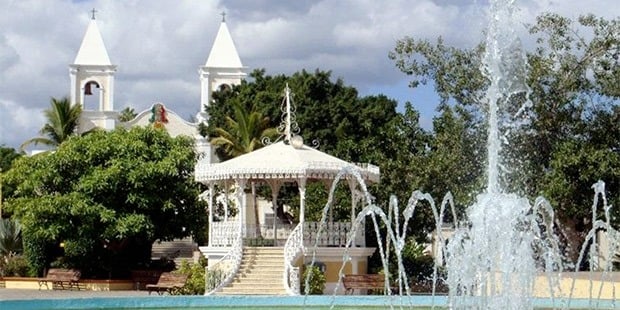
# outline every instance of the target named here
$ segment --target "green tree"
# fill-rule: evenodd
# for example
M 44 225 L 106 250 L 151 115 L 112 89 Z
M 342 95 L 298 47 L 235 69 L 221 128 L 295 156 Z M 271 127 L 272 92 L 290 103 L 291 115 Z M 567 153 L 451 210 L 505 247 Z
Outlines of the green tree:
M 0 172 L 4 171 L 8 171 L 11 168 L 13 161 L 20 157 L 21 155 L 23 155 L 13 148 L 7 147 L 1 144 L 0 149 Z
M 21 146 L 22 150 L 31 144 L 41 144 L 52 147 L 56 147 L 68 139 L 70 136 L 75 134 L 82 110 L 80 105 L 71 105 L 70 101 L 66 96 L 60 99 L 52 98 L 51 101 L 51 107 L 43 112 L 47 120 L 47 122 L 39 132 L 42 137 L 38 137 L 27 140 Z
M 589 185 L 568 191 L 560 190 L 564 182 L 572 184 L 596 183 L 597 179 L 592 172 L 579 177 L 569 171 L 575 161 L 594 166 L 592 170 L 602 172 L 615 158 L 608 150 L 618 150 L 618 141 L 608 132 L 618 129 L 613 120 L 617 118 L 617 107 L 620 94 L 618 49 L 620 50 L 620 19 L 608 20 L 590 15 L 581 16 L 575 21 L 549 12 L 538 17 L 535 24 L 529 26 L 529 31 L 536 38 L 535 48 L 526 54 L 528 71 L 525 78 L 529 91 L 527 98 L 516 98 L 503 108 L 503 134 L 510 142 L 510 148 L 505 151 L 505 166 L 511 168 L 504 171 L 504 185 L 506 189 L 534 197 L 543 193 L 557 203 L 555 207 L 558 228 L 568 244 L 567 255 L 575 261 L 578 251 L 573 245 L 583 243 L 583 238 L 591 226 L 588 216 L 582 216 L 589 204 L 581 205 L 583 198 L 592 195 Z M 432 79 L 443 104 L 450 104 L 466 113 L 467 127 L 483 129 L 485 107 L 481 105 L 484 92 L 488 82 L 479 70 L 485 46 L 480 44 L 470 49 L 448 48 L 440 38 L 434 45 L 428 41 L 406 37 L 398 42 L 390 56 L 401 71 L 412 76 L 412 88 Z M 610 155 L 604 162 L 597 162 L 579 154 L 594 151 Z M 475 148 L 469 148 L 467 158 L 483 159 Z M 615 181 L 610 180 L 609 192 L 617 192 Z M 604 172 L 598 176 L 614 177 Z M 575 152 L 570 156 L 567 149 Z M 585 144 L 586 138 L 593 139 Z
M 148 128 L 118 129 L 110 132 L 96 131 L 88 135 L 73 138 L 60 145 L 55 152 L 20 158 L 6 176 L 6 182 L 17 188 L 12 196 L 7 198 L 6 209 L 22 224 L 25 244 L 25 253 L 38 272 L 53 262 L 57 256 L 63 259 L 56 263 L 82 269 L 85 275 L 102 277 L 119 276 L 128 270 L 149 263 L 152 243 L 157 240 L 169 240 L 193 235 L 197 240 L 201 240 L 206 219 L 203 203 L 198 200 L 199 186 L 193 179 L 195 159 L 192 139 L 185 137 L 172 138 L 164 130 Z
M 351 162 L 372 163 L 381 168 L 381 184 L 369 186 L 369 191 L 386 211 L 390 193 L 404 201 L 408 199 L 412 191 L 419 188 L 424 182 L 422 172 L 427 161 L 426 147 L 430 142 L 431 136 L 420 127 L 419 113 L 408 103 L 403 114 L 397 112 L 397 102 L 383 95 L 360 97 L 355 87 L 347 86 L 342 79 L 333 79 L 329 71 L 316 70 L 312 72 L 303 70 L 290 75 L 267 75 L 264 70 L 255 70 L 250 74 L 250 78 L 228 91 L 214 93 L 215 102 L 207 108 L 210 116 L 210 126 L 221 127 L 225 117 L 234 115 L 232 110 L 235 104 L 251 104 L 269 116 L 273 126 L 278 126 L 281 119 L 281 105 L 284 87 L 288 84 L 292 93 L 292 100 L 296 107 L 296 119 L 300 129 L 300 133 L 307 145 L 315 146 L 314 141 L 318 141 L 318 148 L 322 151 Z M 306 190 L 306 220 L 319 220 L 327 198 L 327 193 L 323 184 L 310 183 Z M 345 182 L 337 188 L 333 213 L 333 221 L 349 220 L 351 216 L 351 194 Z M 408 227 L 417 238 L 423 239 L 435 224 L 430 209 L 426 208 L 418 212 Z M 287 203 L 296 215 L 300 207 L 296 188 L 283 188 L 279 197 L 279 204 Z M 378 244 L 370 224 L 367 245 L 372 246 Z M 380 264 L 378 258 L 370 264 Z M 263 195 L 267 200 L 271 195 Z
M 6 196 L 6 193 L 11 193 L 13 190 L 13 188 L 5 186 L 3 179 L 3 174 L 11 168 L 14 161 L 23 154 L 17 152 L 14 148 L 4 147 L 6 146 L 0 146 L 0 220 L 2 219 L 3 211 L 3 196 Z
M 483 129 L 473 125 L 468 113 L 457 107 L 453 108 L 448 105 L 440 105 L 440 113 L 433 121 L 434 134 L 429 145 L 430 149 L 425 164 L 424 190 L 430 193 L 437 199 L 442 199 L 445 194 L 449 192 L 453 194 L 454 202 L 460 215 L 464 214 L 464 209 L 472 203 L 476 193 L 482 191 L 484 162 L 478 159 L 476 155 L 484 153 L 484 143 L 480 139 Z
M 269 117 L 264 116 L 259 112 L 255 110 L 253 105 L 249 111 L 237 101 L 233 105 L 234 118 L 226 115 L 226 127 L 218 127 L 214 129 L 210 141 L 215 147 L 220 158 L 228 159 L 249 153 L 264 146 L 263 139 L 273 139 L 277 134 L 276 128 L 270 127 Z M 255 209 L 254 211 L 256 226 L 256 233 L 259 237 L 261 233 L 257 201 L 255 200 L 253 204 Z M 252 193 L 256 199 L 256 190 L 255 183 L 252 181 Z

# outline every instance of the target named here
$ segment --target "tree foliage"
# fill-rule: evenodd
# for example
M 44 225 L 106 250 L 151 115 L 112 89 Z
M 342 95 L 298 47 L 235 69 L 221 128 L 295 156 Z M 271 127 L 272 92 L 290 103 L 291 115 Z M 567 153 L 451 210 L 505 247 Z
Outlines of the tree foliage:
M 281 106 L 286 84 L 290 87 L 300 134 L 308 146 L 317 141 L 319 150 L 351 162 L 369 162 L 379 166 L 382 172 L 381 184 L 371 187 L 372 194 L 377 196 L 377 203 L 387 206 L 388 196 L 391 192 L 405 200 L 420 183 L 416 165 L 411 157 L 415 155 L 424 156 L 425 145 L 430 135 L 420 128 L 418 112 L 409 105 L 405 114 L 396 112 L 397 102 L 382 95 L 359 97 L 356 89 L 346 85 L 342 79 L 333 79 L 330 72 L 318 70 L 311 72 L 303 70 L 290 75 L 266 75 L 265 70 L 255 70 L 250 75 L 250 79 L 229 89 L 214 92 L 214 102 L 208 108 L 211 129 L 225 126 L 224 120 L 234 115 L 233 108 L 237 106 L 245 107 L 249 111 L 253 109 L 261 111 L 269 117 L 272 128 L 280 125 L 282 113 Z M 309 185 L 306 208 L 306 218 L 310 220 L 320 218 L 320 213 L 325 205 L 327 195 L 323 185 Z M 350 194 L 347 185 L 338 190 L 336 199 L 338 208 L 334 213 L 334 220 L 350 219 Z M 292 190 L 290 194 L 281 193 L 281 201 L 291 205 L 295 211 L 298 207 L 298 200 L 296 190 Z M 325 199 L 312 199 L 320 196 Z M 420 226 L 424 225 L 425 221 L 421 221 Z M 264 195 L 269 199 L 271 195 Z
M 264 116 L 252 106 L 249 112 L 237 102 L 232 104 L 233 106 L 234 118 L 230 116 L 226 116 L 225 121 L 225 127 L 218 127 L 214 129 L 210 140 L 211 144 L 215 146 L 221 159 L 228 159 L 251 152 L 263 146 L 263 138 L 273 139 L 277 133 L 276 129 L 270 126 L 270 122 L 269 118 Z
M 511 102 L 513 110 L 524 107 L 517 120 L 516 113 L 509 114 L 510 130 L 502 132 L 510 145 L 504 163 L 504 185 L 507 190 L 519 192 L 534 197 L 543 193 L 554 202 L 558 227 L 567 244 L 567 254 L 574 260 L 579 248 L 573 245 L 581 244 L 591 224 L 587 215 L 593 193 L 589 187 L 600 178 L 606 180 L 608 193 L 618 192 L 618 179 L 614 171 L 618 165 L 618 99 L 620 95 L 619 53 L 620 49 L 620 19 L 607 20 L 586 14 L 575 20 L 549 13 L 537 17 L 535 24 L 528 26 L 531 35 L 535 36 L 535 47 L 526 53 L 528 71 L 525 78 L 529 90 L 527 97 Z M 467 128 L 484 128 L 485 107 L 479 104 L 488 82 L 480 70 L 484 49 L 483 43 L 467 50 L 446 46 L 441 38 L 434 44 L 428 41 L 406 37 L 398 42 L 390 56 L 401 71 L 412 76 L 412 88 L 431 79 L 441 99 L 440 110 L 445 111 L 435 122 L 436 139 L 440 137 L 441 127 L 437 122 L 445 123 L 446 103 L 461 111 L 461 118 Z M 479 150 L 470 147 L 459 151 L 473 159 L 484 159 Z M 446 136 L 450 140 L 444 149 L 458 141 L 462 134 Z M 614 197 L 610 204 L 619 201 L 620 197 Z M 524 103 L 527 98 L 532 105 Z M 471 173 L 478 173 L 469 167 Z M 478 135 L 484 132 L 478 129 Z
M 150 249 L 153 241 L 184 237 L 192 234 L 200 240 L 205 221 L 204 206 L 198 200 L 199 189 L 193 178 L 194 162 L 193 140 L 185 137 L 171 138 L 165 131 L 151 128 L 134 128 L 130 130 L 118 129 L 111 132 L 95 131 L 88 135 L 74 138 L 62 144 L 55 152 L 20 158 L 6 176 L 6 182 L 13 185 L 16 190 L 7 200 L 6 208 L 23 226 L 26 253 L 35 267 L 39 268 L 47 266 L 57 257 L 63 257 L 59 263 L 82 269 L 86 275 L 100 276 L 114 274 L 150 261 Z
M 133 108 L 129 107 L 125 107 L 120 113 L 119 117 L 119 121 L 122 122 L 127 122 L 134 119 L 137 115 L 137 114 Z
M 21 155 L 23 155 L 13 148 L 7 147 L 1 144 L 0 149 L 0 171 L 4 171 L 3 172 L 7 171 L 11 168 L 13 161 L 20 157 Z

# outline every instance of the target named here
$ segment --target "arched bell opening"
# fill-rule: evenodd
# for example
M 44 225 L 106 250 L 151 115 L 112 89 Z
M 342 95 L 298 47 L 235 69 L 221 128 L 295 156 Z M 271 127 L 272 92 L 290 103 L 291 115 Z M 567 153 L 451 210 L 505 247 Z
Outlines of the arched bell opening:
M 99 84 L 95 81 L 89 81 L 84 84 L 82 94 L 82 98 L 83 98 L 82 102 L 83 110 L 94 110 L 92 111 L 102 110 L 103 90 Z

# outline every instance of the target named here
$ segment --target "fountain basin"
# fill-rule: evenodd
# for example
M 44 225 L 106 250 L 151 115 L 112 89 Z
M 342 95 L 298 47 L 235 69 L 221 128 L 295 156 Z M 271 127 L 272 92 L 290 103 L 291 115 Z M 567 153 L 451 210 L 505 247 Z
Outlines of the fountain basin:
M 63 298 L 20 300 L 0 300 L 0 309 L 29 309 L 33 310 L 72 309 L 203 309 L 313 309 L 329 309 L 333 304 L 335 309 L 379 309 L 394 308 L 417 309 L 431 309 L 434 305 L 436 309 L 447 309 L 448 298 L 443 296 L 326 296 L 319 296 L 210 296 L 161 296 L 127 297 Z M 613 300 L 607 300 L 571 299 L 569 309 L 589 309 L 596 308 L 611 309 L 617 306 Z M 566 308 L 568 299 L 558 299 L 534 298 L 534 304 L 536 308 Z

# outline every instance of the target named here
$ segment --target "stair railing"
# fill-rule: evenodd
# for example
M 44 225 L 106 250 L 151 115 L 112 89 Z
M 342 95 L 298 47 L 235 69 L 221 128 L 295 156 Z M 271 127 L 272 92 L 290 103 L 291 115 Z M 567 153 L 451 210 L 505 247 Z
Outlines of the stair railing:
M 303 243 L 303 223 L 299 223 L 289 236 L 285 244 L 284 251 L 284 267 L 283 282 L 286 290 L 289 295 L 300 295 L 300 276 L 299 267 L 294 266 L 293 264 L 304 250 Z
M 244 228 L 240 223 L 237 233 L 237 238 L 233 241 L 231 250 L 223 257 L 214 264 L 208 267 L 207 266 L 205 277 L 205 295 L 211 295 L 218 291 L 223 287 L 230 284 L 239 270 L 241 264 L 243 253 L 243 232 Z

